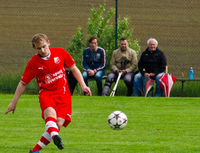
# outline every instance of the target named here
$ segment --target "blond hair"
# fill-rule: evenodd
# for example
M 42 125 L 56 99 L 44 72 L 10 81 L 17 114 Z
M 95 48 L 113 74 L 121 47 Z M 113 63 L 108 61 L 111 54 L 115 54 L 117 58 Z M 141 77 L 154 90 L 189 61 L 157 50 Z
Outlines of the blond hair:
M 45 34 L 39 33 L 37 35 L 36 33 L 33 37 L 31 43 L 32 41 L 32 45 L 34 49 L 35 48 L 35 44 L 41 42 L 43 40 L 44 40 L 48 42 L 48 38 Z

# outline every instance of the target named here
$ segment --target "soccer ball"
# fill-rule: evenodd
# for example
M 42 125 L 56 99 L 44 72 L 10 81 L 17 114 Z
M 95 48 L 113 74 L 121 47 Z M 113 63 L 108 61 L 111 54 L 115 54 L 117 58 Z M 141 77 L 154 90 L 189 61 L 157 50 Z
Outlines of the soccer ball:
M 119 111 L 115 111 L 111 113 L 108 117 L 108 125 L 113 129 L 122 129 L 126 126 L 128 121 L 127 117 L 123 112 Z

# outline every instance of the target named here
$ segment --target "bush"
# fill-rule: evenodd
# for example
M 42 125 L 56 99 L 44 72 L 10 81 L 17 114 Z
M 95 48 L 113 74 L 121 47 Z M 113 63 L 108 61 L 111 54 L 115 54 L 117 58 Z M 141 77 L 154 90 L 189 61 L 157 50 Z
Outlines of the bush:
M 106 67 L 106 74 L 110 72 L 110 61 L 112 54 L 112 53 L 115 49 L 115 26 L 111 21 L 112 16 L 115 14 L 115 8 L 110 8 L 110 10 L 106 13 L 104 13 L 105 9 L 105 4 L 102 4 L 98 9 L 92 8 L 91 11 L 91 18 L 88 19 L 87 25 L 87 34 L 84 39 L 83 34 L 84 36 L 82 28 L 78 28 L 76 34 L 77 35 L 72 36 L 70 45 L 66 47 L 67 51 L 69 52 L 76 62 L 77 67 L 82 71 L 82 57 L 83 51 L 88 45 L 89 47 L 89 43 L 88 41 L 91 36 L 97 36 L 98 38 L 98 46 L 99 46 L 105 49 L 106 53 L 107 66 Z M 133 33 L 133 29 L 128 29 L 129 23 L 130 25 L 130 20 L 127 18 L 125 18 L 121 20 L 118 19 L 118 38 L 126 37 L 129 43 L 129 47 L 135 50 L 137 54 L 138 55 L 140 51 L 139 41 L 137 40 L 131 41 L 131 37 Z M 118 46 L 119 48 L 119 44 L 118 42 Z M 105 14 L 105 16 L 102 15 Z

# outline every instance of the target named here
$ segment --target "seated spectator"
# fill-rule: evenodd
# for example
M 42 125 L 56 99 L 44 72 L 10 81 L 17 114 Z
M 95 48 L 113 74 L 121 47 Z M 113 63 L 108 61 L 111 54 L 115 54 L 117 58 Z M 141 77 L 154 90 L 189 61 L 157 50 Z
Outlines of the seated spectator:
M 85 82 L 85 83 L 88 87 L 88 78 L 93 77 L 95 78 L 97 85 L 98 91 L 98 95 L 100 96 L 102 92 L 102 78 L 105 72 L 106 60 L 106 54 L 104 49 L 97 46 L 98 44 L 98 39 L 96 36 L 92 36 L 89 40 L 89 43 L 90 47 L 86 48 L 83 53 L 82 63 L 84 72 L 83 73 L 83 78 Z
M 102 94 L 102 96 L 107 96 L 109 92 L 111 86 L 114 81 L 116 81 L 119 73 L 122 72 L 122 77 L 121 77 L 126 85 L 128 90 L 127 91 L 127 96 L 131 96 L 133 91 L 133 87 L 132 83 L 134 76 L 134 72 L 136 68 L 137 64 L 137 57 L 136 52 L 132 49 L 128 47 L 128 42 L 126 38 L 121 38 L 120 41 L 120 48 L 113 51 L 113 52 L 110 63 L 112 71 L 109 74 L 106 80 Z
M 140 59 L 138 63 L 139 73 L 135 75 L 133 83 L 134 86 L 134 90 L 133 95 L 136 96 L 141 96 L 141 93 L 137 86 L 137 85 L 142 86 L 143 78 L 145 76 L 155 80 L 156 82 L 156 91 L 154 96 L 157 97 L 161 97 L 163 93 L 163 92 L 159 84 L 159 79 L 161 75 L 165 74 L 166 62 L 166 58 L 164 54 L 161 50 L 158 49 L 158 43 L 156 39 L 152 38 L 150 38 L 147 42 L 148 47 L 142 54 Z

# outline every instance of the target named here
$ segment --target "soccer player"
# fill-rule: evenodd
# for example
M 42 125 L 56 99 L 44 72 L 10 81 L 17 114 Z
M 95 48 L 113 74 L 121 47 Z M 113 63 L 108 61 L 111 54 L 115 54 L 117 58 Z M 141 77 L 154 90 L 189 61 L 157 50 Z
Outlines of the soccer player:
M 66 78 L 65 67 L 69 68 L 72 72 L 76 79 L 79 83 L 82 89 L 86 94 L 91 96 L 91 92 L 89 87 L 87 87 L 79 70 L 75 65 L 74 61 L 68 52 L 61 48 L 49 48 L 50 44 L 48 37 L 44 34 L 37 34 L 33 36 L 32 45 L 35 50 L 38 53 L 32 57 L 29 61 L 18 85 L 13 99 L 11 103 L 9 104 L 8 109 L 5 113 L 6 114 L 11 111 L 14 114 L 18 100 L 24 91 L 28 83 L 35 77 L 36 77 L 38 85 L 40 89 L 39 94 L 39 99 L 40 105 L 42 112 L 42 116 L 45 122 L 46 131 L 45 131 L 40 140 L 36 145 L 29 153 L 39 153 L 39 151 L 47 145 L 53 140 L 54 143 L 60 150 L 64 148 L 64 145 L 60 136 L 59 135 L 60 128 L 63 126 L 66 127 L 71 121 L 71 115 L 72 111 L 71 104 L 71 94 L 68 87 L 68 83 Z

